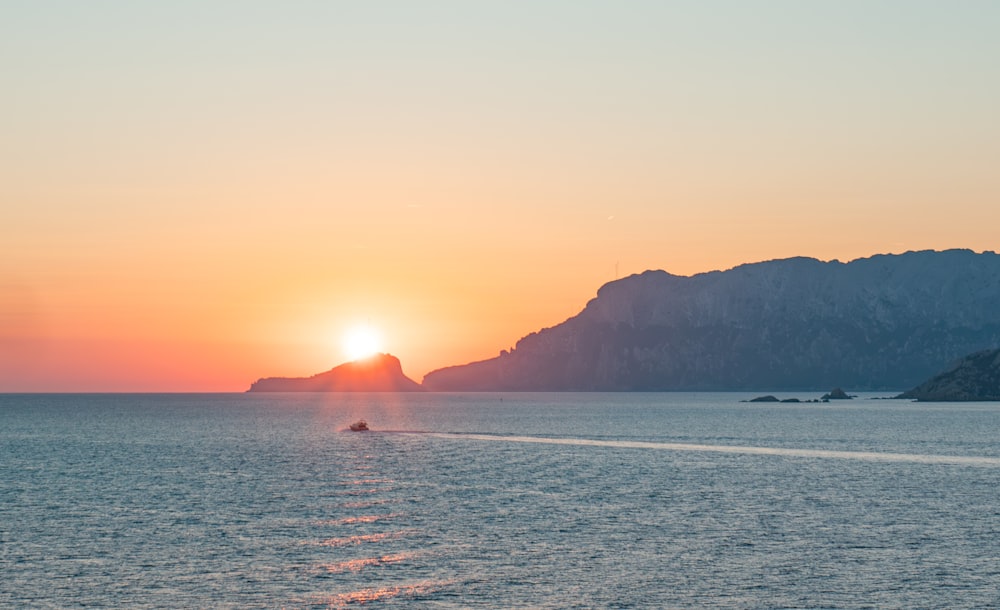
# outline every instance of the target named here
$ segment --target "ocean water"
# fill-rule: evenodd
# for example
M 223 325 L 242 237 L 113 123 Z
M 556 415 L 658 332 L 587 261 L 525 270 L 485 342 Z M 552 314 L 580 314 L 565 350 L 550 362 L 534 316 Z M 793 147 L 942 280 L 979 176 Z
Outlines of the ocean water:
M 428 394 L 0 395 L 0 608 L 340 608 L 344 607 L 497 608 L 992 608 L 1000 605 L 1000 403 L 924 404 L 867 398 L 825 404 L 741 403 L 752 394 Z M 354 434 L 345 428 L 356 418 L 365 417 L 374 431 Z

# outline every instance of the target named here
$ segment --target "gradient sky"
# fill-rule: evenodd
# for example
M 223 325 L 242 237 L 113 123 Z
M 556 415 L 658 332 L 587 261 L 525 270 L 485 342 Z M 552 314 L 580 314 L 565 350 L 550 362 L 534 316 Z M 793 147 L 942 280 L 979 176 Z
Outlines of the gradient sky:
M 845 261 L 878 253 L 959 247 L 982 251 L 1000 247 L 1000 1 L 685 2 L 255 1 L 37 1 L 0 3 L 0 391 L 243 391 L 259 376 L 314 374 L 344 361 L 339 337 L 358 322 L 381 329 L 385 350 L 400 357 L 406 373 L 417 380 L 434 368 L 491 357 L 525 334 L 575 315 L 607 280 L 653 268 L 686 275 L 762 260 L 802 255 Z

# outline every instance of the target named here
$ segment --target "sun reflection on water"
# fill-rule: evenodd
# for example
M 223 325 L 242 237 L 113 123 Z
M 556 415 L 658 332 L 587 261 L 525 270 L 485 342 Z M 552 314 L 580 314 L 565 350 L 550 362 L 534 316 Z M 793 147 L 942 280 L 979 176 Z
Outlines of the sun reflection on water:
M 452 584 L 452 581 L 426 581 L 421 583 L 373 588 L 369 588 L 338 594 L 312 596 L 309 603 L 313 605 L 318 604 L 333 609 L 344 608 L 355 605 L 359 605 L 401 597 L 416 597 L 432 594 Z
M 317 566 L 322 570 L 328 573 L 358 572 L 367 567 L 379 566 L 402 562 L 413 559 L 419 555 L 415 552 L 399 552 L 401 553 L 389 554 L 378 557 L 371 557 L 327 563 Z
M 400 530 L 398 531 L 340 537 L 331 538 L 319 541 L 303 542 L 303 544 L 331 547 L 338 547 L 381 542 L 385 540 L 397 539 L 405 537 L 413 534 L 413 530 Z
M 392 514 L 374 515 L 367 515 L 347 517 L 336 519 L 316 521 L 316 525 L 325 526 L 337 526 L 373 523 L 386 520 L 396 519 L 404 516 L 400 513 L 390 513 Z

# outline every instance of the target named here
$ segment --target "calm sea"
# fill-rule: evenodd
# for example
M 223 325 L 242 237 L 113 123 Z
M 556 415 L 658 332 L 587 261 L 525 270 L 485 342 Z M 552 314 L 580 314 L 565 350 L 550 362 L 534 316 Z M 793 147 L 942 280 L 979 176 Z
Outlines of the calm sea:
M 920 404 L 867 397 L 828 404 L 740 403 L 755 394 L 660 394 L 0 395 L 0 606 L 15 608 L 333 608 L 348 607 L 509 608 L 987 608 L 1000 606 L 1000 404 Z M 364 416 L 374 431 L 352 434 L 346 425 Z

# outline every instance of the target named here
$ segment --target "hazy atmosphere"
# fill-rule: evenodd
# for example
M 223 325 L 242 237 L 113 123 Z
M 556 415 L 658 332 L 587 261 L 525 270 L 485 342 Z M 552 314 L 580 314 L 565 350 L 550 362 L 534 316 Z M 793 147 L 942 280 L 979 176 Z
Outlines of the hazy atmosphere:
M 379 330 L 379 349 L 398 356 L 408 376 L 418 380 L 431 369 L 494 356 L 524 335 L 574 316 L 606 281 L 654 268 L 685 275 L 795 255 L 846 261 L 879 253 L 954 248 L 997 250 L 1000 221 L 1000 78 L 1000 4 L 993 2 L 453 2 L 6 2 L 0 9 L 0 130 L 0 391 L 242 391 L 262 375 L 311 375 L 349 359 L 342 338 L 360 325 Z

